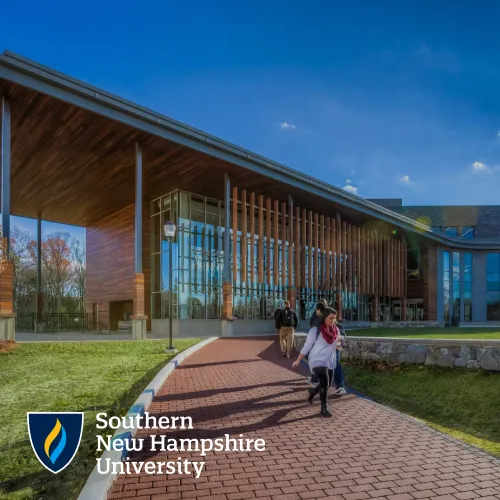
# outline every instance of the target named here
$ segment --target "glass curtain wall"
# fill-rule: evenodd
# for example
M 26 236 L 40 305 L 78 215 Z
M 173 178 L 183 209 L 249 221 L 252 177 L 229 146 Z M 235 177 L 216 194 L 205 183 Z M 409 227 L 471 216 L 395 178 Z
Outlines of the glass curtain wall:
M 452 326 L 457 325 L 461 318 L 461 307 L 463 302 L 463 321 L 468 322 L 472 321 L 472 288 L 473 280 L 472 253 L 468 252 L 462 254 L 462 260 L 460 252 L 453 252 L 443 251 L 443 293 L 444 315 L 443 320 L 448 324 Z
M 488 253 L 487 258 L 487 321 L 500 321 L 500 253 Z
M 444 317 L 443 319 L 445 323 L 450 323 L 450 253 L 447 251 L 443 251 L 443 275 L 444 307 Z
M 460 252 L 453 252 L 452 272 L 453 286 L 452 319 L 452 325 L 458 325 L 460 318 L 461 291 L 460 288 Z
M 224 202 L 182 191 L 175 191 L 151 202 L 151 319 L 164 319 L 169 317 L 169 301 L 172 296 L 173 318 L 186 319 L 221 319 L 224 252 Z M 287 296 L 288 285 L 296 270 L 288 268 L 288 253 L 295 249 L 286 242 L 283 251 L 283 242 L 288 225 L 288 214 L 278 214 L 278 240 L 274 239 L 274 225 L 271 229 L 270 249 L 264 236 L 264 285 L 257 282 L 259 262 L 258 209 L 251 215 L 249 203 L 245 208 L 239 201 L 237 228 L 237 270 L 233 269 L 232 255 L 230 259 L 233 278 L 233 315 L 240 319 L 272 319 L 276 309 L 282 305 Z M 346 265 L 347 273 L 352 275 L 352 292 L 347 292 L 347 283 L 341 283 L 343 318 L 347 320 L 370 321 L 370 305 L 368 296 L 358 293 L 357 271 L 347 255 Z M 326 299 L 333 307 L 337 291 L 317 290 L 313 288 L 299 288 L 297 292 L 297 312 L 302 319 L 307 319 L 313 314 L 317 300 Z M 246 227 L 250 229 L 250 217 L 254 218 L 253 252 L 254 260 L 250 259 L 252 240 L 247 232 L 247 266 L 243 270 L 241 259 L 243 217 L 247 217 Z M 334 277 L 333 272 L 323 281 L 323 276 L 330 268 L 329 259 L 333 259 L 332 267 L 338 267 L 337 255 L 333 252 L 328 255 L 322 253 L 318 259 L 319 282 L 332 282 Z M 315 269 L 309 269 L 309 252 L 313 252 L 312 258 L 313 268 L 316 262 L 311 242 L 307 241 L 301 259 L 306 275 L 312 277 Z M 171 246 L 165 237 L 163 226 L 169 219 L 177 225 L 176 235 Z M 267 235 L 268 218 L 265 213 L 263 235 Z M 169 276 L 172 272 L 172 294 L 169 289 Z M 169 268 L 169 255 L 172 251 L 172 269 Z M 275 283 L 275 268 L 280 278 Z M 255 279 L 252 284 L 252 264 Z M 336 276 L 341 271 L 341 267 L 335 270 Z M 271 218 L 274 224 L 274 211 Z M 306 220 L 307 229 L 310 221 Z
M 463 254 L 463 290 L 464 312 L 464 322 L 472 322 L 472 253 L 467 252 Z
M 151 315 L 153 319 L 169 318 L 169 299 L 172 294 L 173 318 L 186 319 L 214 319 L 221 318 L 224 221 L 223 204 L 219 201 L 198 197 L 185 192 L 175 191 L 151 203 L 152 295 L 152 308 Z M 169 269 L 169 256 L 170 246 L 164 235 L 163 226 L 167 220 L 172 220 L 177 226 L 176 235 L 171 245 L 172 257 L 172 270 Z M 171 271 L 173 287 L 171 295 L 169 288 L 169 275 Z

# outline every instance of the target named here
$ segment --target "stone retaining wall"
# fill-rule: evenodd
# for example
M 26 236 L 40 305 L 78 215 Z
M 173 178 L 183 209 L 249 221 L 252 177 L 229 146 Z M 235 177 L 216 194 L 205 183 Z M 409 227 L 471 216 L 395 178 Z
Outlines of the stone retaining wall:
M 416 339 L 401 339 L 362 337 L 357 337 L 349 335 L 347 344 L 342 353 L 342 357 L 372 361 L 385 361 L 393 363 L 404 363 L 433 365 L 447 367 L 456 367 L 472 369 L 481 369 L 491 371 L 500 371 L 500 341 L 490 340 Z M 304 344 L 306 335 L 302 334 L 295 334 L 295 344 L 298 351 Z

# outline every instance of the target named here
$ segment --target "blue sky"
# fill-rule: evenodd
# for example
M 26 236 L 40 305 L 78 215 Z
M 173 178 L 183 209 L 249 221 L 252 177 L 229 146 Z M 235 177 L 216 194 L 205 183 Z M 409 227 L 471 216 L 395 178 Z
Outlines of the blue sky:
M 27 0 L 23 2 L 7 2 L 2 8 L 0 46 L 21 54 L 258 153 L 366 197 L 402 197 L 405 204 L 497 204 L 500 181 L 500 35 L 497 27 L 500 11 L 498 2 L 363 1 L 341 2 L 336 0 L 307 2 L 293 0 L 240 2 L 164 1 L 134 2 L 109 0 L 105 2 L 87 1 L 83 3 Z

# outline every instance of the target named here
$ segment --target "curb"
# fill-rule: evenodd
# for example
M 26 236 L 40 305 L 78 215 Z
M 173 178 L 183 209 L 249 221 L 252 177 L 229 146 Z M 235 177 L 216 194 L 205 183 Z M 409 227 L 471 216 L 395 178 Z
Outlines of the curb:
M 156 394 L 160 389 L 171 374 L 185 359 L 208 344 L 218 339 L 220 337 L 212 337 L 202 341 L 180 353 L 167 363 L 147 386 L 126 414 L 127 417 L 135 417 L 137 414 L 142 416 L 151 404 Z M 77 500 L 106 500 L 108 492 L 112 485 L 117 475 L 110 472 L 106 474 L 100 474 L 97 469 L 97 463 L 79 495 Z M 114 462 L 123 461 L 129 452 L 125 449 L 122 451 L 104 451 L 100 458 L 109 459 Z M 114 434 L 112 440 L 119 439 L 131 439 L 136 433 L 138 428 L 128 429 L 118 428 Z

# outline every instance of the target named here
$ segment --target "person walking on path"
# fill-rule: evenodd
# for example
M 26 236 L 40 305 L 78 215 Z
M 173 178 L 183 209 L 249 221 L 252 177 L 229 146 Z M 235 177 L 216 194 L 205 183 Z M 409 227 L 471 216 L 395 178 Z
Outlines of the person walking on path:
M 319 327 L 323 322 L 323 315 L 324 311 L 327 306 L 327 302 L 323 299 L 323 300 L 318 302 L 316 305 L 315 311 L 311 317 L 309 321 L 310 328 Z M 316 387 L 319 381 L 315 374 L 313 373 L 311 368 L 311 375 L 307 377 L 307 381 L 312 387 Z M 306 363 L 306 361 L 303 362 Z
M 298 357 L 292 366 L 297 368 L 304 357 L 308 356 L 309 364 L 315 374 L 319 378 L 319 383 L 316 387 L 308 389 L 309 395 L 308 400 L 311 405 L 316 394 L 320 393 L 321 409 L 320 414 L 325 417 L 331 417 L 332 415 L 329 411 L 327 403 L 328 391 L 336 364 L 336 351 L 337 339 L 339 335 L 339 330 L 335 322 L 337 314 L 335 310 L 331 308 L 325 308 L 323 316 L 323 322 L 319 327 L 312 327 L 308 333 L 306 341 Z
M 276 324 L 275 324 L 280 333 L 280 344 L 282 356 L 291 357 L 293 346 L 294 332 L 298 325 L 299 321 L 296 312 L 290 308 L 290 302 L 286 300 L 283 307 L 277 317 Z

